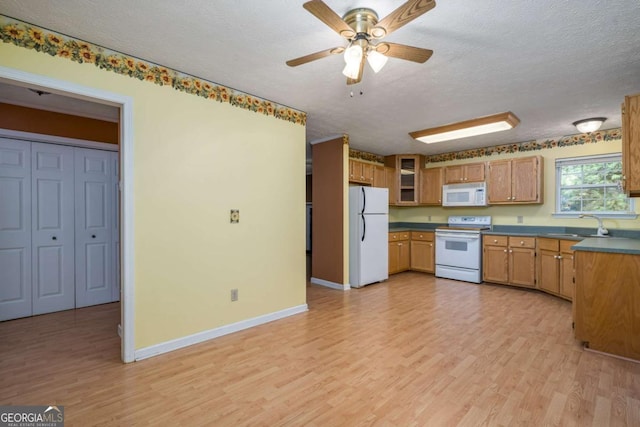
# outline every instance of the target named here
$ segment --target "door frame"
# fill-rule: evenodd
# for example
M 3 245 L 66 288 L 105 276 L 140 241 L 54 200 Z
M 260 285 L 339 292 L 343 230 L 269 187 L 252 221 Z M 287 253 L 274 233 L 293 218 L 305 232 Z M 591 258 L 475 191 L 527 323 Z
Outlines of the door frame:
M 121 221 L 120 225 L 121 289 L 121 317 L 120 324 L 122 328 L 121 345 L 121 360 L 126 363 L 135 361 L 135 354 L 134 323 L 135 319 L 134 298 L 134 226 L 133 169 L 134 165 L 133 150 L 133 98 L 128 96 L 45 76 L 30 73 L 6 67 L 0 66 L 0 81 L 19 86 L 25 86 L 58 94 L 102 104 L 106 104 L 120 108 L 120 141 L 119 160 L 121 176 L 120 185 L 121 194 L 120 213 Z M 69 138 L 50 137 L 48 141 L 55 139 L 59 144 L 62 140 L 75 141 Z M 19 132 L 10 132 L 16 137 Z M 13 137 L 6 133 L 5 137 Z

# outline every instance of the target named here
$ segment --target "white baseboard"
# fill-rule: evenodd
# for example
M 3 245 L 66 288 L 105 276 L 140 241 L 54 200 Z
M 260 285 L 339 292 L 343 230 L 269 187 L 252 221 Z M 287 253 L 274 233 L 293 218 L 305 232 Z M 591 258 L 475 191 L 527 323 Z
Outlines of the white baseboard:
M 256 317 L 194 334 L 147 347 L 135 350 L 135 360 L 138 361 L 206 341 L 235 332 L 239 331 L 301 313 L 309 310 L 307 304 L 303 304 L 279 311 Z
M 322 279 L 311 277 L 310 280 L 311 283 L 327 287 L 333 289 L 335 289 L 345 291 L 351 289 L 350 285 L 348 284 L 340 284 Z

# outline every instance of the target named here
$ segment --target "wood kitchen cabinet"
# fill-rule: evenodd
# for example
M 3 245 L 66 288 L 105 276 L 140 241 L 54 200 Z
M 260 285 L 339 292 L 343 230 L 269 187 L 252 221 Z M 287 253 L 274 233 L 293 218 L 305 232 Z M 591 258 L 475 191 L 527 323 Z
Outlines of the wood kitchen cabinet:
M 574 254 L 570 247 L 578 243 L 574 241 L 546 238 L 538 238 L 538 288 L 544 291 L 561 297 L 569 300 L 573 300 L 575 286 L 574 283 Z
M 626 96 L 622 108 L 622 152 L 623 174 L 623 187 L 627 195 L 632 197 L 636 197 L 640 196 L 640 94 L 630 96 Z
M 485 163 L 471 163 L 469 164 L 448 166 L 444 168 L 444 180 L 445 184 L 451 184 L 467 182 L 480 182 L 485 181 Z
M 395 172 L 396 194 L 395 205 L 406 206 L 415 206 L 419 204 L 420 179 L 419 178 L 420 170 L 425 163 L 425 156 L 417 155 L 394 155 L 385 157 L 385 166 L 394 168 Z
M 410 268 L 410 233 L 408 230 L 403 232 L 390 232 L 389 235 L 389 275 L 409 270 Z
M 389 205 L 396 205 L 397 201 L 397 187 L 398 183 L 396 179 L 395 168 L 384 166 L 386 188 L 388 188 L 389 192 Z
M 420 170 L 420 190 L 419 203 L 422 205 L 442 205 L 442 189 L 444 174 L 444 169 L 440 166 L 435 168 L 426 168 Z
M 618 253 L 575 251 L 575 272 L 576 283 L 574 305 L 574 331 L 576 339 L 586 343 L 588 348 L 629 358 L 640 360 L 640 255 Z
M 411 233 L 410 250 L 410 269 L 412 270 L 433 273 L 435 272 L 435 257 L 434 232 L 412 231 Z
M 487 282 L 500 283 L 524 287 L 535 287 L 536 282 L 535 267 L 535 258 L 536 238 L 532 237 L 489 235 L 483 236 L 483 280 Z
M 357 183 L 367 185 L 372 185 L 374 180 L 374 164 L 360 161 L 352 159 L 349 159 L 349 182 Z
M 387 184 L 386 173 L 384 166 L 380 165 L 373 165 L 373 177 L 372 186 L 379 188 L 387 188 Z
M 488 163 L 487 174 L 487 182 L 488 204 L 524 204 L 543 203 L 543 171 L 544 165 L 542 156 L 527 157 L 503 160 L 492 161 Z
M 483 281 L 495 283 L 500 283 L 507 284 L 509 280 L 508 238 L 507 236 L 489 235 L 483 235 Z

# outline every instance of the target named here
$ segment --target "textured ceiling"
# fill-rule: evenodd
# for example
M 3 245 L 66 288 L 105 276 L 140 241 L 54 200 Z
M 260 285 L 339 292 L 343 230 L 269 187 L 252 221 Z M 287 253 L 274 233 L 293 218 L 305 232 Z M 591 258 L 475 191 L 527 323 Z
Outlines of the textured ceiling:
M 307 141 L 347 133 L 353 148 L 380 154 L 405 153 L 434 154 L 492 145 L 556 137 L 577 133 L 571 122 L 593 116 L 608 117 L 603 129 L 620 127 L 620 105 L 625 95 L 640 92 L 640 2 L 636 0 L 553 0 L 515 1 L 439 0 L 436 7 L 383 40 L 435 50 L 432 58 L 423 65 L 392 58 L 378 75 L 366 68 L 363 83 L 348 88 L 341 72 L 344 62 L 339 54 L 294 68 L 285 65 L 286 60 L 344 44 L 341 38 L 302 7 L 303 0 L 219 0 L 215 1 L 123 0 L 98 1 L 72 0 L 2 0 L 0 13 L 166 66 L 307 112 Z M 427 145 L 410 139 L 408 132 L 505 111 L 513 111 L 522 121 L 517 128 L 502 133 Z M 324 0 L 339 15 L 359 6 L 373 8 L 381 18 L 402 4 L 403 0 Z

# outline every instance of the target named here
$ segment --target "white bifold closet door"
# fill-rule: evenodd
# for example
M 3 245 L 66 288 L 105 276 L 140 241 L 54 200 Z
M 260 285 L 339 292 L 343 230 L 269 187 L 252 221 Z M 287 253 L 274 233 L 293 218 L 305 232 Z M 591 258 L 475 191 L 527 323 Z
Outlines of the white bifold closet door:
M 32 315 L 31 268 L 31 154 L 30 145 L 22 142 L 0 138 L 0 321 Z
M 76 260 L 75 265 L 76 286 L 75 303 L 76 307 L 82 307 L 110 302 L 113 300 L 116 277 L 114 242 L 114 218 L 115 194 L 113 190 L 114 160 L 114 153 L 96 150 L 75 148 L 75 210 L 76 214 L 75 231 Z
M 32 190 L 31 195 L 32 217 L 32 267 L 33 315 L 75 308 L 74 267 L 75 263 L 74 220 L 74 147 L 32 142 L 31 147 L 32 171 Z
M 113 152 L 0 138 L 0 321 L 80 307 L 117 301 L 120 297 L 119 275 L 118 154 Z

